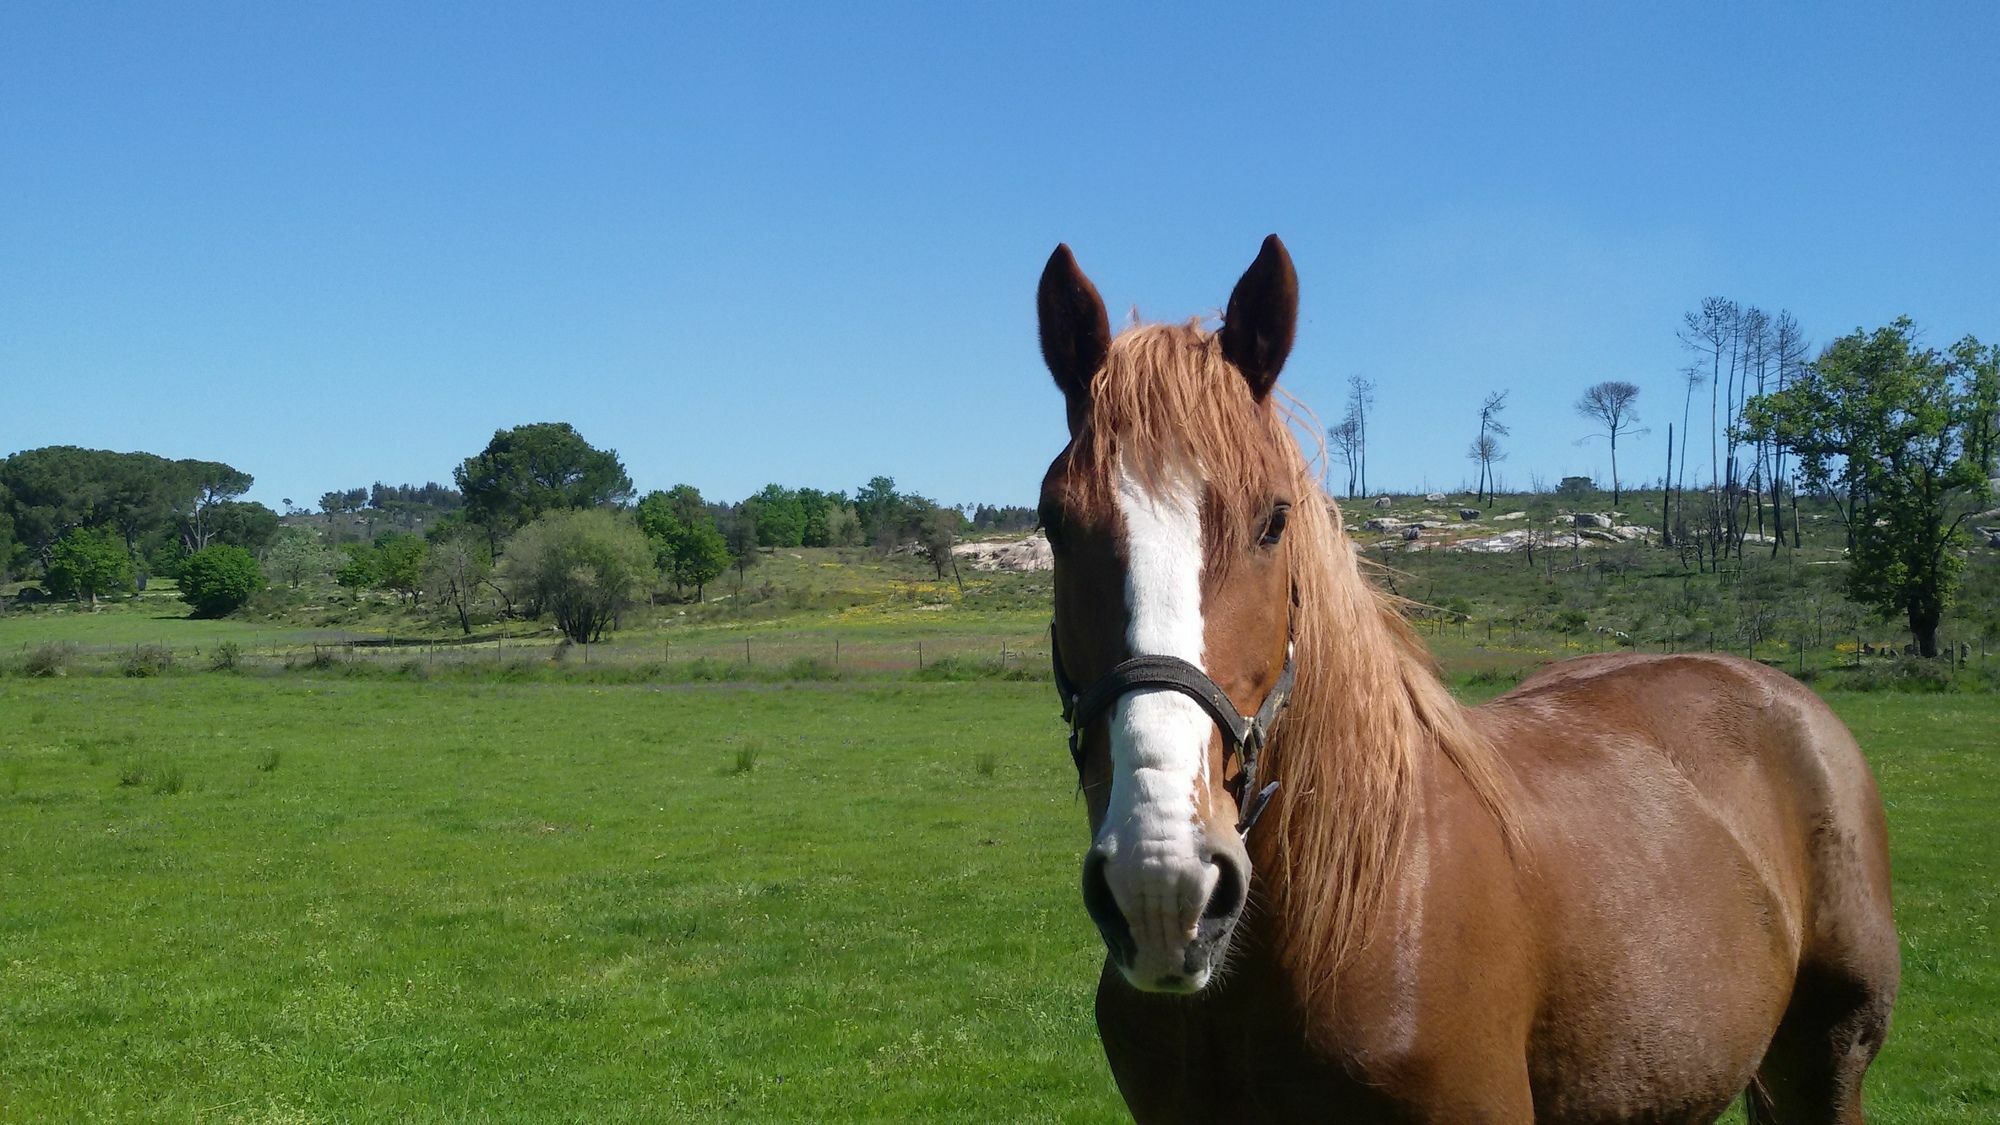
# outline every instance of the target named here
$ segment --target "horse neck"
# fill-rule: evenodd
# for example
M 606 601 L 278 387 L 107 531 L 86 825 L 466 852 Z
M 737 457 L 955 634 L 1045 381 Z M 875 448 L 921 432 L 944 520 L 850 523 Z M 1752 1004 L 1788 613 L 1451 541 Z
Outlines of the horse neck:
M 1461 706 L 1445 691 L 1420 643 L 1390 602 L 1361 576 L 1343 537 L 1329 540 L 1329 558 L 1305 560 L 1325 567 L 1315 589 L 1302 591 L 1300 632 L 1304 641 L 1294 702 L 1272 745 L 1273 772 L 1280 785 L 1272 832 L 1252 844 L 1256 867 L 1264 873 L 1265 911 L 1272 946 L 1285 968 L 1311 992 L 1330 985 L 1340 968 L 1369 937 L 1402 876 L 1409 839 L 1441 750 L 1462 768 L 1484 771 L 1487 752 Z

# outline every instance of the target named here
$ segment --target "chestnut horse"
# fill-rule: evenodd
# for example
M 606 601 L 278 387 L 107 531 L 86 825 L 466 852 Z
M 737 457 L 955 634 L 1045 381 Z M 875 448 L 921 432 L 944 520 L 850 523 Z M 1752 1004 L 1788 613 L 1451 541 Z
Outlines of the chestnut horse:
M 1888 1028 L 1899 972 L 1881 798 L 1853 737 L 1813 693 L 1771 668 L 1727 657 L 1607 655 L 1560 663 L 1478 709 L 1455 702 L 1393 601 L 1364 579 L 1333 504 L 1319 488 L 1271 392 L 1294 339 L 1298 283 L 1288 254 L 1274 235 L 1233 290 L 1221 326 L 1139 325 L 1112 337 L 1102 302 L 1065 245 L 1050 257 L 1037 294 L 1042 353 L 1066 399 L 1071 439 L 1043 482 L 1040 513 L 1055 552 L 1053 648 L 1092 833 L 1082 895 L 1109 951 L 1097 992 L 1097 1026 L 1120 1092 L 1139 1121 L 1706 1121 L 1744 1093 L 1753 1120 L 1859 1122 L 1862 1079 Z

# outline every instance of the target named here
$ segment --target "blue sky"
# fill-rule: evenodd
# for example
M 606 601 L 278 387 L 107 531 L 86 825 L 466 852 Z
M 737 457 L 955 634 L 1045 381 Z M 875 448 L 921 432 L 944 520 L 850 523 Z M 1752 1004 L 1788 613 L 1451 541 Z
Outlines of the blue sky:
M 1036 353 L 1032 287 L 1052 245 L 1069 241 L 1113 308 L 1160 320 L 1216 311 L 1268 231 L 1286 239 L 1302 275 L 1303 323 L 1283 384 L 1333 422 L 1348 374 L 1378 382 L 1371 480 L 1402 489 L 1459 484 L 1481 394 L 1511 389 L 1509 482 L 1609 469 L 1569 406 L 1591 381 L 1636 381 L 1651 435 L 1620 448 L 1627 477 L 1656 476 L 1679 404 L 1677 318 L 1709 293 L 1793 311 L 1815 342 L 1909 313 L 1939 345 L 1968 332 L 2000 338 L 2000 5 L 1626 5 L 1287 7 L 1234 15 L 1223 6 L 90 4 L 0 6 L 0 452 L 61 442 L 225 460 L 255 474 L 267 504 L 370 481 L 442 480 L 500 426 L 563 419 L 621 455 L 641 489 L 691 481 L 713 498 L 739 498 L 768 481 L 849 489 L 879 472 L 941 501 L 1027 502 L 1063 438 L 1061 405 Z

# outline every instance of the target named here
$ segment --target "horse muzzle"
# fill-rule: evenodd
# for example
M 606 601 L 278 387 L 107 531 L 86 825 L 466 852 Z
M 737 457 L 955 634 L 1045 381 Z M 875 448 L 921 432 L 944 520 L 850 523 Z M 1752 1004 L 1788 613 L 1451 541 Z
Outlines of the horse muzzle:
M 1082 884 L 1085 906 L 1104 939 L 1111 961 L 1130 984 L 1140 991 L 1188 995 L 1202 990 L 1222 967 L 1233 932 L 1247 902 L 1250 866 L 1246 850 L 1232 832 L 1217 846 L 1197 829 L 1197 845 L 1190 856 L 1184 847 L 1162 848 L 1143 840 L 1125 844 L 1113 838 L 1101 840 L 1084 858 Z

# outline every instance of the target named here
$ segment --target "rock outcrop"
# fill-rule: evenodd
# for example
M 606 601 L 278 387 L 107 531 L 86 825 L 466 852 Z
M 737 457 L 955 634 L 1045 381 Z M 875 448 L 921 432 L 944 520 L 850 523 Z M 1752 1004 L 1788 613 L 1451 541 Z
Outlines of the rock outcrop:
M 1052 570 L 1053 564 L 1052 551 L 1045 535 L 1039 531 L 1017 540 L 988 540 L 960 543 L 953 546 L 952 554 L 974 570 L 1024 572 Z

